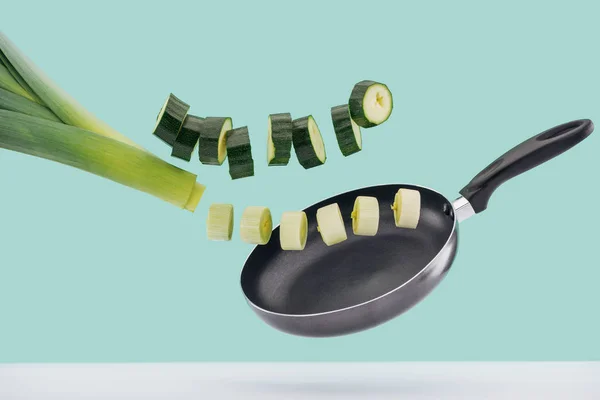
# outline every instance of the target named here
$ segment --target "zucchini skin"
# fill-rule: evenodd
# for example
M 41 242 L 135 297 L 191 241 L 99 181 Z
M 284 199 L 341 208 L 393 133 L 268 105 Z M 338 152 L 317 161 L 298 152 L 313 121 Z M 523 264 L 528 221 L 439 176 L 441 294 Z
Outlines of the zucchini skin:
M 198 142 L 202 125 L 204 119 L 193 115 L 187 115 L 184 121 L 184 123 L 174 143 L 171 155 L 186 161 L 191 161 L 191 156 Z
M 226 133 L 226 138 L 229 167 L 229 173 L 232 179 L 238 179 L 253 176 L 254 174 L 254 162 L 252 157 L 250 140 L 247 126 L 236 128 L 231 130 Z
M 310 136 L 308 125 L 312 116 L 307 116 L 305 117 L 299 118 L 293 121 L 293 144 L 299 163 L 306 169 L 308 169 L 325 164 L 318 157 L 314 149 Z
M 153 133 L 156 136 L 167 144 L 173 146 L 174 143 L 188 113 L 190 106 L 172 94 L 170 94 L 166 102 L 165 109 L 161 117 L 159 113 L 160 119 L 157 124 Z
M 220 165 L 223 163 L 219 161 L 219 153 L 218 155 L 220 134 L 223 127 L 227 120 L 232 120 L 228 117 L 208 117 L 204 119 L 200 133 L 198 152 L 200 163 L 207 165 Z
M 372 85 L 379 85 L 383 86 L 391 93 L 385 84 L 369 80 L 363 80 L 355 85 L 351 93 L 349 101 L 349 108 L 352 119 L 361 127 L 366 128 L 376 127 L 379 124 L 371 122 L 366 116 L 364 110 L 364 98 L 367 91 Z M 384 120 L 380 123 L 386 122 Z
M 349 110 L 349 106 L 346 104 L 337 106 L 331 108 L 331 117 L 339 148 L 344 156 L 348 156 L 357 152 L 362 151 L 356 140 L 352 124 L 352 119 Z
M 268 166 L 284 166 L 288 164 L 291 156 L 291 150 L 293 138 L 293 121 L 290 113 L 279 113 L 277 114 L 272 114 L 269 116 L 271 120 L 271 136 L 275 150 L 275 154 L 273 159 L 269 161 Z

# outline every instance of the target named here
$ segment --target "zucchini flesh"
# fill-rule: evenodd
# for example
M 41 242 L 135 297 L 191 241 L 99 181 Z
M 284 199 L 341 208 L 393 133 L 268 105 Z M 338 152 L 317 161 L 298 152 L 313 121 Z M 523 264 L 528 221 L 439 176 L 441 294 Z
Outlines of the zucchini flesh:
M 333 107 L 331 109 L 332 122 L 339 148 L 344 156 L 348 156 L 362 150 L 362 138 L 360 128 L 350 116 L 349 106 L 346 104 Z
M 303 250 L 305 247 L 307 239 L 308 227 L 308 220 L 305 212 L 301 211 L 283 212 L 280 222 L 280 243 L 282 250 Z
M 209 209 L 207 220 L 207 236 L 209 240 L 220 241 L 227 241 L 231 240 L 233 230 L 234 210 L 233 205 L 229 204 L 212 204 Z
M 203 121 L 203 118 L 192 115 L 187 115 L 181 128 L 181 129 L 174 142 L 171 155 L 189 162 L 191 160 L 191 156 L 197 144 L 199 139 L 201 126 Z
M 353 210 L 351 215 L 353 232 L 355 235 L 366 236 L 375 236 L 378 230 L 379 220 L 379 204 L 377 198 L 369 196 L 358 196 L 355 201 Z
M 190 108 L 190 106 L 175 96 L 171 93 L 166 100 L 158 115 L 153 134 L 169 145 L 173 146 L 182 126 Z
M 266 207 L 254 206 L 249 206 L 243 212 L 240 224 L 240 235 L 242 240 L 247 243 L 262 245 L 266 244 L 270 239 L 272 232 L 272 219 L 270 210 Z
M 268 120 L 268 141 L 267 158 L 269 166 L 284 166 L 288 164 L 291 155 L 292 135 L 292 126 L 293 128 L 292 118 L 290 113 L 281 113 L 277 114 L 270 114 Z
M 385 84 L 380 83 L 368 80 L 364 80 L 355 85 L 350 97 L 349 104 L 350 113 L 353 120 L 361 127 L 367 128 L 376 126 L 386 121 L 392 113 L 393 105 L 393 100 L 391 92 Z
M 395 225 L 398 227 L 412 229 L 416 229 L 420 218 L 421 200 L 420 192 L 417 190 L 401 188 L 396 193 L 392 207 L 391 207 L 394 213 Z
M 347 235 L 342 215 L 338 204 L 334 203 L 320 208 L 317 210 L 316 217 L 318 225 L 317 230 L 319 231 L 324 242 L 328 247 L 339 243 L 347 239 Z
M 227 155 L 226 133 L 232 129 L 232 119 L 227 117 L 206 117 L 200 130 L 199 147 L 199 158 L 202 164 L 211 165 L 222 165 Z
M 57 122 L 62 122 L 51 110 L 46 107 L 7 90 L 0 88 L 0 109 L 17 112 L 24 114 Z
M 324 164 L 326 160 L 326 153 L 324 143 L 319 129 L 312 115 L 297 119 L 293 121 L 293 144 L 299 163 L 306 169 L 312 168 Z
M 254 174 L 254 162 L 252 157 L 251 146 L 248 130 L 246 126 L 238 128 L 226 132 L 226 141 L 229 166 L 229 173 L 232 179 L 238 179 L 255 175 Z

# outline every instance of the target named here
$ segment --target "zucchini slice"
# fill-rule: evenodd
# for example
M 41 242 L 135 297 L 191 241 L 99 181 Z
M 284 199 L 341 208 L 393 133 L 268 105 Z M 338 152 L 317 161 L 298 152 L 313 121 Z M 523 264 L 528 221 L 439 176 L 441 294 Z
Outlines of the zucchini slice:
M 349 107 L 346 103 L 346 105 L 341 105 L 331 108 L 331 113 L 334 129 L 339 147 L 344 156 L 348 156 L 362 150 L 362 139 L 360 127 L 359 127 L 350 116 Z
M 375 197 L 367 196 L 358 196 L 355 201 L 353 210 L 351 215 L 353 232 L 355 235 L 366 236 L 375 236 L 378 230 L 379 220 L 379 205 L 378 201 Z
M 420 218 L 421 200 L 420 192 L 417 190 L 402 188 L 395 194 L 394 202 L 391 208 L 394 212 L 395 226 L 403 228 L 416 229 Z
M 190 108 L 190 106 L 175 96 L 171 93 L 165 102 L 157 118 L 157 120 L 153 134 L 169 145 L 173 146 Z
M 252 156 L 250 140 L 247 126 L 242 127 L 230 130 L 226 134 L 226 144 L 229 163 L 229 172 L 232 179 L 237 179 L 252 176 L 254 175 L 254 162 Z
M 292 135 L 292 118 L 290 113 L 281 113 L 277 114 L 270 114 L 268 120 L 268 137 L 267 160 L 269 166 L 284 166 L 288 164 L 291 155 Z
M 359 126 L 367 128 L 376 126 L 386 121 L 392 113 L 393 105 L 393 100 L 391 92 L 385 84 L 380 83 L 368 80 L 364 80 L 356 84 L 354 87 L 349 100 L 349 107 L 352 118 Z
M 234 218 L 234 209 L 232 204 L 219 204 L 215 203 L 210 206 L 206 223 L 207 227 L 207 236 L 209 240 L 220 241 L 227 241 L 231 240 L 233 230 Z
M 189 162 L 191 160 L 191 156 L 198 142 L 202 125 L 204 119 L 193 115 L 186 115 L 182 128 L 174 141 L 171 155 Z
M 242 240 L 247 243 L 263 245 L 269 242 L 272 232 L 272 219 L 270 210 L 266 207 L 256 206 L 249 206 L 243 212 L 240 225 L 240 235 Z
M 280 245 L 283 250 L 303 250 L 305 247 L 307 239 L 308 227 L 308 220 L 305 212 L 300 211 L 283 212 L 280 222 Z
M 342 215 L 338 204 L 334 203 L 320 208 L 317 210 L 316 217 L 318 225 L 317 230 L 319 231 L 324 242 L 328 247 L 339 243 L 347 239 L 347 235 Z
M 199 143 L 199 158 L 202 164 L 211 165 L 222 165 L 227 155 L 226 133 L 232 129 L 232 119 L 228 117 L 207 117 L 204 121 L 200 132 Z
M 326 160 L 326 152 L 321 133 L 312 115 L 297 119 L 293 121 L 293 144 L 298 159 L 301 165 L 306 169 L 312 168 L 324 164 Z

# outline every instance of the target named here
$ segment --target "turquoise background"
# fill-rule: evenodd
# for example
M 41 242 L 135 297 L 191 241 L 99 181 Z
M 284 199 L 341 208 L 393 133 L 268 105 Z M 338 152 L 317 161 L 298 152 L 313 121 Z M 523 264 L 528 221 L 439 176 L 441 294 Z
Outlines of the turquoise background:
M 311 360 L 600 360 L 598 229 L 600 221 L 598 172 L 600 132 L 555 160 L 504 185 L 494 196 L 487 211 L 461 225 L 461 249 L 448 277 L 430 297 L 404 315 L 376 329 L 341 338 L 311 339 L 284 335 L 261 322 L 246 305 L 238 284 L 241 267 L 252 247 L 239 241 L 237 228 L 231 243 L 212 243 L 205 239 L 205 217 L 211 202 L 234 202 L 238 218 L 245 205 L 270 206 L 277 224 L 282 211 L 302 208 L 330 195 L 358 187 L 383 183 L 416 183 L 431 187 L 452 198 L 478 171 L 509 148 L 536 133 L 569 120 L 588 117 L 599 122 L 600 8 L 597 2 L 464 2 L 343 1 L 249 2 L 104 1 L 100 2 L 10 2 L 2 5 L 1 29 L 62 87 L 107 122 L 157 154 L 196 173 L 209 187 L 195 215 L 145 195 L 65 166 L 6 151 L 0 152 L 0 244 L 0 362 Z M 154 118 L 169 91 L 189 102 L 194 114 L 232 116 L 235 126 L 249 125 L 256 164 L 256 177 L 232 182 L 226 169 L 173 160 L 167 147 L 151 135 Z M 387 83 L 394 94 L 395 109 L 390 120 L 380 127 L 363 131 L 364 151 L 345 159 L 338 150 L 329 117 L 329 107 L 346 102 L 354 82 L 369 78 Z M 305 172 L 294 159 L 287 168 L 266 168 L 266 118 L 269 113 L 288 111 L 297 117 L 312 113 L 322 129 L 329 156 L 326 165 Z

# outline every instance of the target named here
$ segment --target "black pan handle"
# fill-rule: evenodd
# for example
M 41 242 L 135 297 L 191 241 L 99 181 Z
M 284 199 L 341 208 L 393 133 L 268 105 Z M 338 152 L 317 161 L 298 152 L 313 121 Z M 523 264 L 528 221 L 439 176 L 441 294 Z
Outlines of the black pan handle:
M 545 162 L 555 157 L 579 143 L 593 132 L 594 126 L 590 119 L 582 119 L 569 122 L 555 127 L 545 131 L 521 143 L 490 164 L 469 182 L 459 193 L 468 200 L 476 213 L 484 211 L 493 192 L 502 184 L 508 180 Z

